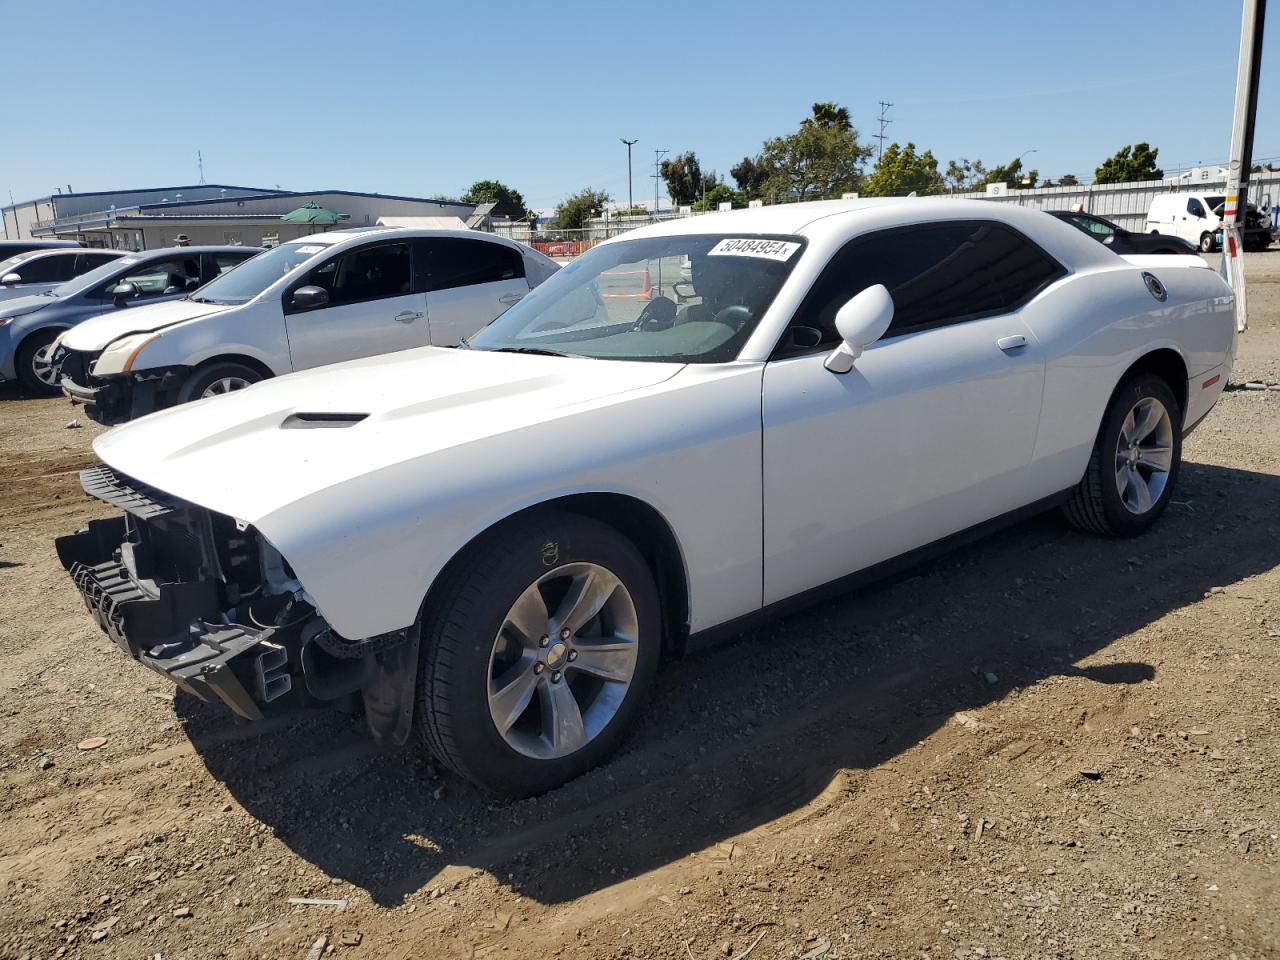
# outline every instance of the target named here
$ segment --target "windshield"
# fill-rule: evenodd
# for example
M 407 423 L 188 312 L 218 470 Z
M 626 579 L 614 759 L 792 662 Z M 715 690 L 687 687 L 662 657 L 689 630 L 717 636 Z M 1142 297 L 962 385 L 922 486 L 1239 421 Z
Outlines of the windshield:
M 551 277 L 470 340 L 467 346 L 484 350 L 559 354 L 605 359 L 711 363 L 733 359 L 771 303 L 797 260 L 804 242 L 800 237 L 738 235 L 686 235 L 624 240 L 596 247 Z
M 311 243 L 287 243 L 250 258 L 207 284 L 192 299 L 199 302 L 210 302 L 224 304 L 244 304 L 300 265 L 329 249 L 331 245 Z
M 1214 211 L 1216 215 L 1220 215 L 1217 209 L 1224 204 L 1225 196 L 1221 195 L 1205 196 L 1205 202 L 1207 207 L 1210 211 Z

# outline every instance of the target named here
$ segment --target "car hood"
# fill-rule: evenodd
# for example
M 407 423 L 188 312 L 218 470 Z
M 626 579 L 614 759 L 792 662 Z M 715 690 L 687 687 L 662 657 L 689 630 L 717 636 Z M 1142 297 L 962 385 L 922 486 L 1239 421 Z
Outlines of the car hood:
M 9 317 L 23 316 L 60 302 L 57 298 L 35 295 L 25 295 L 0 302 L 0 316 Z
M 253 524 L 283 506 L 351 479 L 541 423 L 574 411 L 607 404 L 620 395 L 664 383 L 683 369 L 683 364 L 594 360 L 427 347 L 329 366 L 262 382 L 242 391 L 165 410 L 111 430 L 94 441 L 95 452 L 111 468 L 169 494 Z
M 61 339 L 61 344 L 69 349 L 88 352 L 100 351 L 113 341 L 128 334 L 148 332 L 229 309 L 226 304 L 200 303 L 191 300 L 181 299 L 161 303 L 118 309 L 93 317 L 71 328 Z

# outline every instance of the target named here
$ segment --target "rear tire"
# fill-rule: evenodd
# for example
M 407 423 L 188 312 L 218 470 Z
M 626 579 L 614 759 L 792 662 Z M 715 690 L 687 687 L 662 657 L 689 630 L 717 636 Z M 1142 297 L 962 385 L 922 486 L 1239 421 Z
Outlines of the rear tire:
M 1182 440 L 1182 412 L 1176 397 L 1167 382 L 1154 374 L 1139 374 L 1123 382 L 1107 407 L 1085 474 L 1062 510 L 1068 522 L 1085 532 L 1114 537 L 1134 537 L 1147 531 L 1163 513 L 1174 490 L 1180 467 Z
M 192 373 L 178 392 L 177 403 L 185 403 L 190 401 L 237 391 L 264 379 L 260 372 L 243 364 L 223 360 L 198 369 Z
M 517 798 L 544 792 L 586 772 L 608 756 L 632 728 L 650 692 L 659 663 L 662 628 L 658 592 L 646 562 L 634 545 L 612 528 L 596 520 L 564 512 L 548 512 L 504 525 L 472 546 L 435 589 L 429 609 L 425 610 L 414 726 L 419 742 L 455 773 L 496 794 Z
M 19 381 L 26 391 L 39 395 L 53 395 L 59 392 L 59 384 L 53 378 L 57 374 L 50 358 L 52 344 L 62 330 L 39 330 L 28 336 L 20 345 L 16 355 L 16 370 Z

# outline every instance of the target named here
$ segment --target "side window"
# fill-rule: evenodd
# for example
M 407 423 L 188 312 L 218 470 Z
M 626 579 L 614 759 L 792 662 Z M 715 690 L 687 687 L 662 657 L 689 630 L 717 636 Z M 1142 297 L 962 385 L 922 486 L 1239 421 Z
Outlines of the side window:
M 838 344 L 834 321 L 838 308 L 869 285 L 885 284 L 894 300 L 894 318 L 887 337 L 1016 310 L 1039 290 L 1065 273 L 1064 268 L 1021 234 L 1004 225 L 986 221 L 949 221 L 874 232 L 850 241 L 832 258 L 800 306 L 778 351 L 785 355 Z
M 419 241 L 420 247 L 425 252 L 417 283 L 420 290 L 440 290 L 525 277 L 523 258 L 518 251 L 505 245 L 482 240 L 442 237 Z
M 1192 215 L 1198 218 L 1202 218 L 1206 215 L 1204 207 L 1197 198 L 1192 198 L 1187 201 L 1187 212 Z
M 192 291 L 200 286 L 199 258 L 194 255 L 186 257 L 176 257 L 137 265 L 94 290 L 90 296 L 100 299 L 111 299 L 113 289 L 120 284 L 133 283 L 139 290 L 138 301 Z
M 114 260 L 118 259 L 118 256 L 104 253 L 86 253 L 77 255 L 75 271 L 77 276 L 84 274 Z
M 346 253 L 335 261 L 317 268 L 316 273 L 322 274 L 331 267 L 323 282 L 316 283 L 329 291 L 331 304 L 341 304 L 403 296 L 411 292 L 411 256 L 408 242 L 365 247 Z
M 206 282 L 224 274 L 248 258 L 243 255 L 232 253 L 215 253 L 206 255 L 208 259 Z
M 46 283 L 63 282 L 72 278 L 75 259 L 74 255 L 56 254 L 29 259 L 14 270 L 22 277 L 22 283 Z
M 1107 237 L 1114 235 L 1114 230 L 1106 222 L 1090 217 L 1079 216 L 1072 219 L 1085 231 L 1096 236 Z

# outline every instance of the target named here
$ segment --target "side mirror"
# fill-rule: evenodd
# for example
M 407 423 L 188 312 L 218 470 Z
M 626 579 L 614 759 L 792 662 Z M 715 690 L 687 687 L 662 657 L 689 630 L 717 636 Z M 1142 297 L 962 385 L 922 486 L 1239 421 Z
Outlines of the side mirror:
M 112 289 L 113 302 L 118 306 L 122 306 L 124 301 L 135 298 L 139 295 L 140 291 L 136 284 L 131 282 L 127 282 L 119 284 Z
M 21 283 L 21 277 L 18 273 L 6 273 L 3 277 L 0 277 L 0 285 L 11 285 Z
M 292 294 L 291 305 L 295 311 L 306 311 L 324 307 L 329 304 L 329 295 L 324 288 L 313 285 L 308 285 L 297 288 Z
M 881 338 L 888 329 L 894 315 L 894 305 L 890 294 L 884 285 L 877 284 L 865 289 L 845 303 L 838 311 L 835 318 L 835 325 L 843 341 L 827 358 L 823 366 L 833 373 L 844 374 L 849 372 L 865 347 Z

